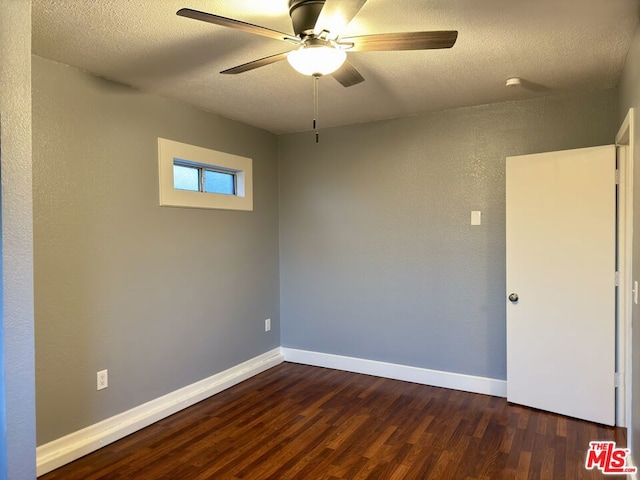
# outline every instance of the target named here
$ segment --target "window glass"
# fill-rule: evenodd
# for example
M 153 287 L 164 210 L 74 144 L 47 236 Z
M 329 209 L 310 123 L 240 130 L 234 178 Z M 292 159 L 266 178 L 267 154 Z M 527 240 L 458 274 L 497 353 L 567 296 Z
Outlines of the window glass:
M 173 168 L 174 172 L 174 189 L 193 191 L 199 191 L 199 169 L 197 168 L 174 164 Z
M 204 192 L 213 193 L 232 195 L 235 195 L 235 175 L 231 173 L 219 172 L 208 170 L 204 170 Z

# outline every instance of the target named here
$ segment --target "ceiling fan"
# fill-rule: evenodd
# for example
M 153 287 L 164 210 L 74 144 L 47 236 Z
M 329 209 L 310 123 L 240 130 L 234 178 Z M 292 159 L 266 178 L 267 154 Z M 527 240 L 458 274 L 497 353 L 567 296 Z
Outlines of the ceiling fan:
M 187 8 L 183 8 L 177 11 L 177 15 L 243 31 L 289 43 L 291 47 L 288 51 L 259 59 L 222 71 L 221 74 L 238 74 L 275 63 L 286 59 L 294 69 L 303 74 L 314 77 L 314 127 L 318 142 L 317 118 L 318 88 L 317 81 L 320 76 L 331 74 L 342 86 L 349 87 L 365 81 L 360 73 L 346 58 L 349 51 L 391 51 L 436 49 L 451 48 L 455 43 L 458 35 L 458 31 L 429 31 L 375 34 L 351 37 L 340 37 L 341 32 L 363 7 L 367 0 L 289 0 L 289 12 L 293 25 L 294 35 L 289 34 L 237 20 Z
M 177 15 L 223 26 L 274 39 L 285 41 L 298 48 L 294 50 L 281 53 L 256 60 L 222 71 L 221 74 L 238 74 L 287 59 L 293 68 L 306 75 L 317 76 L 330 74 L 346 88 L 364 81 L 363 77 L 351 63 L 346 60 L 346 51 L 390 51 L 436 49 L 450 48 L 456 43 L 458 31 L 430 31 L 376 34 L 341 38 L 340 33 L 355 16 L 365 4 L 367 0 L 289 0 L 289 12 L 293 25 L 294 35 L 205 12 L 184 8 L 178 10 Z

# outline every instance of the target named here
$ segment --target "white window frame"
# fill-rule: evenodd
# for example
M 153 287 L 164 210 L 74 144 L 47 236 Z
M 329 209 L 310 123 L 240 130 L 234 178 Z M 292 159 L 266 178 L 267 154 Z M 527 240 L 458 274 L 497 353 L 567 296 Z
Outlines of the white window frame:
M 159 201 L 161 206 L 213 209 L 253 211 L 253 203 L 252 159 L 170 140 L 158 137 L 159 186 Z M 174 161 L 192 163 L 197 166 L 231 172 L 235 173 L 236 181 L 236 194 L 233 195 L 191 191 L 175 189 L 173 171 Z

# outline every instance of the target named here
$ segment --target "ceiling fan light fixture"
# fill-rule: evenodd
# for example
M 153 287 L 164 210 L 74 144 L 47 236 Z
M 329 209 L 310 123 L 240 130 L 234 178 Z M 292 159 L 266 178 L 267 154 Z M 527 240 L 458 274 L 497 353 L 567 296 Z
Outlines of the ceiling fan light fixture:
M 309 76 L 313 76 L 326 75 L 332 73 L 342 66 L 345 60 L 347 55 L 344 50 L 325 44 L 313 44 L 309 45 L 304 45 L 300 48 L 289 53 L 287 59 L 291 66 L 300 73 Z

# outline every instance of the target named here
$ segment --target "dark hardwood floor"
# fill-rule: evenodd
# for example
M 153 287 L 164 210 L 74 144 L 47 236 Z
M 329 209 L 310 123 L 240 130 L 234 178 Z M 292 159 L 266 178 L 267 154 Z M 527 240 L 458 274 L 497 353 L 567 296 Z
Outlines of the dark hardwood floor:
M 155 479 L 190 480 L 213 479 L 306 479 L 310 480 L 367 479 L 459 479 L 464 480 L 622 478 L 626 476 L 606 477 L 596 470 L 587 471 L 584 466 L 589 440 L 615 440 L 619 446 L 626 446 L 624 429 L 606 427 L 509 404 L 505 399 L 302 365 L 285 363 L 44 476 L 40 480 Z

